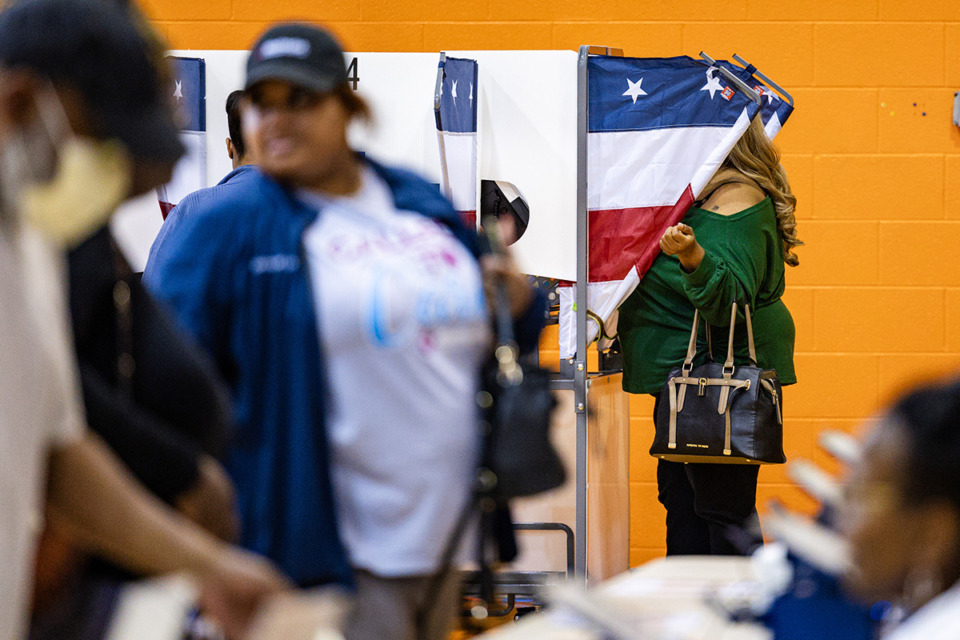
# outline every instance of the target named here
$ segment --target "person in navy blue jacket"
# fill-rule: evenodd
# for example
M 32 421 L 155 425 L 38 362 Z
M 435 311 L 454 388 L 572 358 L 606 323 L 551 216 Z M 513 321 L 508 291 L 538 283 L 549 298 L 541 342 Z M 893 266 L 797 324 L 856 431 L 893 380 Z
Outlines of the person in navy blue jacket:
M 243 139 L 241 120 L 241 104 L 243 97 L 243 90 L 235 90 L 229 94 L 225 104 L 225 110 L 227 115 L 229 136 L 225 141 L 227 152 L 232 164 L 232 170 L 215 186 L 193 192 L 184 197 L 167 215 L 161 228 L 151 247 L 144 273 L 144 278 L 147 283 L 154 273 L 153 265 L 162 260 L 162 255 L 166 252 L 167 237 L 176 235 L 175 230 L 183 218 L 191 213 L 195 207 L 201 209 L 207 207 L 207 201 L 220 198 L 225 185 L 229 185 L 230 190 L 238 188 L 256 171 L 254 154 L 249 150 Z
M 459 600 L 455 573 L 437 577 L 444 586 L 433 602 L 424 602 L 427 585 L 438 573 L 442 549 L 469 497 L 479 453 L 476 400 L 481 364 L 491 345 L 484 283 L 505 277 L 519 344 L 534 347 L 543 321 L 544 302 L 506 261 L 482 255 L 477 238 L 435 186 L 407 171 L 386 167 L 355 153 L 347 143 L 347 126 L 356 117 L 367 117 L 367 106 L 349 88 L 342 49 L 328 32 L 310 25 L 289 23 L 271 27 L 255 44 L 247 64 L 244 136 L 261 167 L 235 188 L 220 187 L 185 215 L 145 274 L 146 281 L 213 355 L 233 389 L 237 430 L 225 463 L 237 487 L 243 544 L 272 558 L 303 587 L 332 582 L 356 585 L 357 601 L 345 629 L 347 640 L 444 638 Z

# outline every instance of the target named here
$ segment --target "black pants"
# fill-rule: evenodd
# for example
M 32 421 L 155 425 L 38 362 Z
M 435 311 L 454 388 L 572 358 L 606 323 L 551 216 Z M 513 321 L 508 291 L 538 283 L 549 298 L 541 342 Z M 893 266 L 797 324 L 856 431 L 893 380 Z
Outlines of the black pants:
M 688 464 L 664 461 L 660 459 L 657 467 L 658 498 L 667 510 L 667 555 L 745 555 L 762 542 L 756 507 L 756 494 L 759 466 L 728 464 Z M 656 401 L 654 411 L 655 417 L 660 401 L 659 395 L 655 395 Z

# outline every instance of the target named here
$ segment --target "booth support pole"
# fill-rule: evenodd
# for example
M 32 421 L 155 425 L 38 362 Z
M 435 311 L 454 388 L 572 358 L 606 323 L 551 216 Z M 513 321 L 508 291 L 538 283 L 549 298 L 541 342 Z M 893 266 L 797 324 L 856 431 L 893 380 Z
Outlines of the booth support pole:
M 587 140 L 588 118 L 587 83 L 587 63 L 589 55 L 589 46 L 581 46 L 579 50 L 578 63 L 577 201 L 577 279 L 576 302 L 576 355 L 574 363 L 574 399 L 576 414 L 576 526 L 575 571 L 579 579 L 586 581 L 587 531 L 587 427 L 587 297 L 589 234 L 587 214 Z

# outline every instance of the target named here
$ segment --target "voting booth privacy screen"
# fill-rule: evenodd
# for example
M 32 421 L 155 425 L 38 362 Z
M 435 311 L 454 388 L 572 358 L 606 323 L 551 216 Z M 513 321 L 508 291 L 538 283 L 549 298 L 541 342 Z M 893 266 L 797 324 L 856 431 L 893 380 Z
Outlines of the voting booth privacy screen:
M 354 123 L 349 131 L 350 145 L 373 158 L 419 172 L 445 193 L 468 224 L 477 224 L 483 184 L 520 212 L 523 230 L 511 248 L 521 272 L 570 283 L 561 289 L 560 348 L 564 360 L 576 353 L 575 308 L 578 261 L 585 261 L 587 340 L 615 332 L 615 313 L 658 254 L 657 241 L 664 228 L 680 220 L 754 117 L 762 117 L 768 135 L 773 137 L 793 111 L 749 65 L 680 58 L 646 59 L 588 55 L 571 51 L 449 51 L 442 53 L 345 53 L 349 83 L 371 107 L 372 121 Z M 517 502 L 514 515 L 525 524 L 523 551 L 511 568 L 516 571 L 570 571 L 600 579 L 625 570 L 629 562 L 629 413 L 619 374 L 594 377 L 587 385 L 585 366 L 555 388 L 561 406 L 552 436 L 575 481 L 545 496 Z M 225 144 L 228 132 L 225 103 L 228 94 L 244 85 L 246 51 L 176 51 L 177 77 L 170 96 L 185 110 L 181 135 L 189 152 L 177 167 L 171 184 L 124 206 L 112 220 L 113 230 L 134 268 L 141 271 L 163 219 L 160 205 L 169 208 L 194 189 L 215 184 L 233 169 Z M 583 225 L 590 242 L 578 249 L 578 225 Z
M 456 73 L 445 86 L 452 107 L 456 79 L 456 105 L 443 120 L 452 127 L 438 131 L 433 103 L 440 53 L 345 53 L 351 84 L 370 105 L 374 116 L 370 124 L 355 122 L 349 133 L 351 145 L 380 161 L 417 171 L 442 188 L 440 141 L 445 141 L 447 158 L 457 154 L 476 163 L 472 189 L 454 186 L 465 184 L 463 164 L 449 163 L 453 201 L 460 212 L 476 212 L 479 180 L 502 180 L 517 186 L 529 207 L 529 224 L 524 236 L 511 248 L 522 272 L 567 280 L 576 279 L 576 197 L 577 103 L 576 52 L 566 51 L 449 51 L 446 56 L 476 65 L 475 87 L 464 86 Z M 192 168 L 204 152 L 205 176 L 201 186 L 213 186 L 232 169 L 224 142 L 228 135 L 224 104 L 230 92 L 243 86 L 247 51 L 174 51 L 171 55 L 202 61 L 205 71 L 205 146 L 189 156 Z M 150 194 L 125 205 L 115 218 L 113 228 L 135 269 L 142 269 L 152 242 L 162 222 L 157 194 Z M 167 197 L 174 200 L 189 178 L 183 161 L 173 182 L 166 189 Z M 475 118 L 475 132 L 465 130 L 474 123 L 452 119 L 463 110 Z
M 186 195 L 207 185 L 206 157 L 207 151 L 206 126 L 206 97 L 205 60 L 197 58 L 172 57 L 171 61 L 174 72 L 174 84 L 172 98 L 176 101 L 178 118 L 181 124 L 180 139 L 185 149 L 185 154 L 176 165 L 170 182 L 158 188 L 157 196 L 162 216 L 165 219 L 170 210 Z
M 769 137 L 774 137 L 793 112 L 793 104 L 777 95 L 779 87 L 741 59 L 706 62 L 688 57 L 636 58 L 602 55 L 588 57 L 587 132 L 578 132 L 577 53 L 570 51 L 452 51 L 441 53 L 346 53 L 349 83 L 371 105 L 372 121 L 354 123 L 349 133 L 351 145 L 383 162 L 403 166 L 423 174 L 449 197 L 467 224 L 476 224 L 481 182 L 510 185 L 525 205 L 522 236 L 510 247 L 522 272 L 571 283 L 560 289 L 560 357 L 567 360 L 576 354 L 575 307 L 577 270 L 577 221 L 578 135 L 586 135 L 586 194 L 589 237 L 587 341 L 616 334 L 616 309 L 633 291 L 659 251 L 657 240 L 665 229 L 681 219 L 755 116 L 760 118 Z M 127 204 L 113 222 L 114 230 L 135 268 L 141 269 L 166 212 L 189 192 L 216 183 L 233 168 L 226 152 L 227 125 L 224 105 L 228 93 L 243 86 L 246 51 L 174 51 L 176 77 L 171 92 L 181 111 L 181 138 L 188 152 L 176 167 L 172 181 L 153 194 Z

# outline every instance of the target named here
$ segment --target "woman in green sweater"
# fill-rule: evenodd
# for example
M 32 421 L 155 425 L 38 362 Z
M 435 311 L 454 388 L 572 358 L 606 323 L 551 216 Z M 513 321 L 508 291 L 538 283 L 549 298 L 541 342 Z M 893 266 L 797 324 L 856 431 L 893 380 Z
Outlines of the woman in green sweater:
M 621 305 L 618 328 L 624 354 L 624 390 L 633 393 L 649 393 L 657 397 L 671 369 L 683 362 L 696 308 L 711 327 L 714 345 L 727 345 L 731 303 L 749 304 L 752 314 L 758 363 L 764 368 L 775 369 L 783 386 L 796 383 L 793 361 L 795 330 L 792 317 L 781 299 L 784 289 L 784 265 L 797 266 L 798 259 L 790 250 L 801 243 L 796 236 L 795 202 L 777 152 L 756 118 L 681 223 L 667 230 L 659 242 L 662 250 L 635 292 Z M 762 543 L 755 509 L 758 465 L 686 464 L 658 460 L 658 498 L 667 510 L 667 555 L 728 555 L 740 553 L 753 543 Z M 739 313 L 735 344 L 735 364 L 746 364 L 749 359 L 743 313 Z M 701 327 L 696 366 L 708 360 L 705 330 Z

